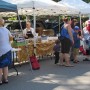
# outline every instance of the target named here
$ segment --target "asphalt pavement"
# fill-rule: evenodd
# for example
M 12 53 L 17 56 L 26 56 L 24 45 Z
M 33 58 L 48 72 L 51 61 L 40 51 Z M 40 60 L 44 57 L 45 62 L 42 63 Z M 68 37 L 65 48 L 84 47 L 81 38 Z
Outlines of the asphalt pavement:
M 51 60 L 49 57 L 44 59 L 40 60 L 40 64 L 41 66 L 40 70 L 35 70 L 31 71 L 30 68 L 29 64 L 27 63 L 28 64 L 23 64 L 20 68 L 20 66 L 15 67 L 18 69 L 19 73 L 19 75 L 17 76 L 15 71 L 12 67 L 12 69 L 9 69 L 9 82 L 8 84 L 4 84 L 0 86 L 0 90 L 90 90 L 90 61 L 83 61 L 83 58 L 85 58 L 81 55 L 78 57 L 80 62 L 77 64 L 70 62 L 75 66 L 73 67 L 68 67 L 57 65 L 54 64 L 54 58 Z

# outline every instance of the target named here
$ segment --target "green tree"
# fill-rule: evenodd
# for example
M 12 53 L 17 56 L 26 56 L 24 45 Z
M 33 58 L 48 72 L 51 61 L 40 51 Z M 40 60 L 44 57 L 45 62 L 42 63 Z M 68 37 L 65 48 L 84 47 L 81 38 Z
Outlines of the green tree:
M 88 3 L 90 2 L 90 0 L 82 0 Z
M 60 0 L 52 0 L 56 2 L 62 1 Z

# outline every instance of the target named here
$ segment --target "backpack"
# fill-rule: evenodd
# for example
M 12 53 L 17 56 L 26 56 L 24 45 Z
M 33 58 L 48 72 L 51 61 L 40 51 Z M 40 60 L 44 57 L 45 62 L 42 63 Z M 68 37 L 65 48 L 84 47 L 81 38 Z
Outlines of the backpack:
M 60 31 L 60 36 L 58 38 L 60 41 L 64 39 L 64 36 L 61 35 L 62 30 L 64 26 L 65 25 L 62 25 Z
M 32 67 L 33 70 L 37 70 L 40 69 L 40 65 L 37 58 L 35 57 L 37 56 L 32 56 L 31 55 L 30 60 Z

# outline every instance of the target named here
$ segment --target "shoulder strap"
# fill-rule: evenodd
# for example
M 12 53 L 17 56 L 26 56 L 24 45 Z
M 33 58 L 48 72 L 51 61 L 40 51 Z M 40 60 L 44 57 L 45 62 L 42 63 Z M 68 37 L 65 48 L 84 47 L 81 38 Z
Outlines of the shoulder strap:
M 61 32 L 64 27 L 64 25 L 62 25 L 60 31 L 60 35 L 61 33 Z

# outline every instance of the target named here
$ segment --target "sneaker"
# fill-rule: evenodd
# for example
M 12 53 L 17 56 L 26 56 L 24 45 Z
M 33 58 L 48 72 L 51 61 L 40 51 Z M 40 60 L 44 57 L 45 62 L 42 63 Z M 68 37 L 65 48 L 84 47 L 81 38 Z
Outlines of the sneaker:
M 82 61 L 90 61 L 88 58 L 86 58 Z
M 70 61 L 74 61 L 74 59 L 70 59 Z

